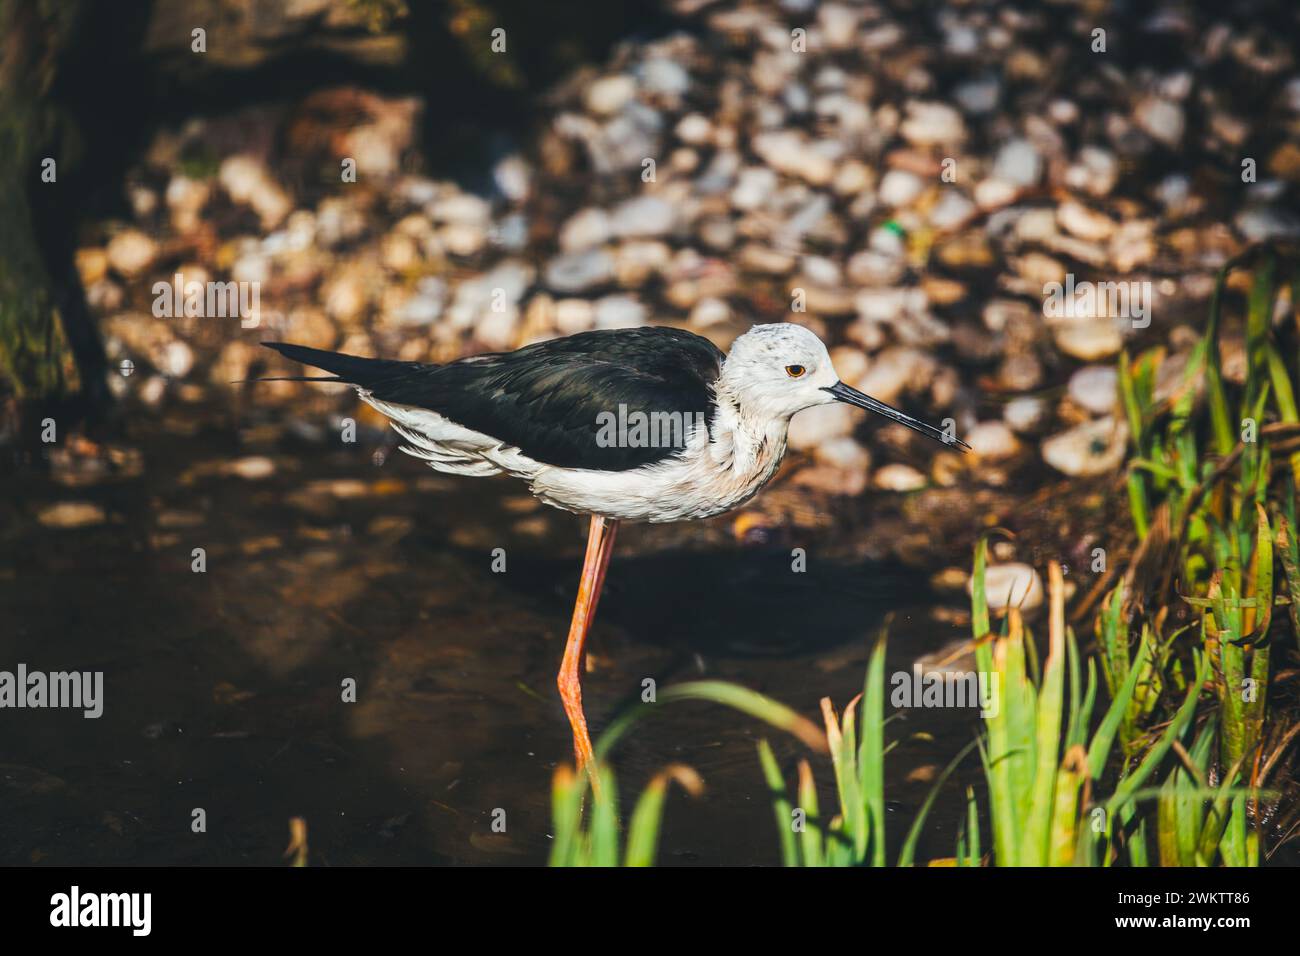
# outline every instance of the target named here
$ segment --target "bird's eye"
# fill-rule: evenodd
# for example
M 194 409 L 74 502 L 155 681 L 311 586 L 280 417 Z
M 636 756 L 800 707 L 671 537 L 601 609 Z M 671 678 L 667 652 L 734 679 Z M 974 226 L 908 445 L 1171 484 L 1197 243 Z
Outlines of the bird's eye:
M 803 376 L 806 372 L 806 368 L 801 365 L 790 365 L 785 367 L 785 370 L 791 378 L 798 378 Z

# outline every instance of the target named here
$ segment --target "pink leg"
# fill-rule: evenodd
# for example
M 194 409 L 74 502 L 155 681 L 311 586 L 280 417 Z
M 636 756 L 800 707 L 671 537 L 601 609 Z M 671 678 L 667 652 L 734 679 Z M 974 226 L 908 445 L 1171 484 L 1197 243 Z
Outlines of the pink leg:
M 619 521 L 592 515 L 579 590 L 557 683 L 574 738 L 574 749 L 579 770 L 592 770 L 594 754 L 583 709 L 580 679 L 585 642 L 596 611 Z

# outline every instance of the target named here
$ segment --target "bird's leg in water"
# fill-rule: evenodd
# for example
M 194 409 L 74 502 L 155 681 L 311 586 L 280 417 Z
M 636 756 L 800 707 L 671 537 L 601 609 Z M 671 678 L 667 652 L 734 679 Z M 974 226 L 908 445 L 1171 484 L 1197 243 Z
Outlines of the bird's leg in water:
M 580 679 L 585 641 L 595 614 L 613 546 L 618 521 L 593 515 L 590 520 L 589 535 L 579 590 L 557 683 L 573 736 L 575 754 L 579 770 L 594 771 L 594 754 L 583 709 Z

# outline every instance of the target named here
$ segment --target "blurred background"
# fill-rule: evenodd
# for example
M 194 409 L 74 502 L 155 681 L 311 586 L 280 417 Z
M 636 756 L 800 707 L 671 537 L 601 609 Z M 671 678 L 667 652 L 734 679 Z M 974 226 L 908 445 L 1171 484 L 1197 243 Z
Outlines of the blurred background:
M 1202 327 L 1218 269 L 1253 242 L 1300 239 L 1300 12 L 1292 2 L 835 2 L 403 2 L 399 0 L 164 0 L 130 3 L 0 1 L 0 546 L 0 661 L 107 672 L 106 715 L 24 714 L 0 722 L 0 862 L 273 863 L 289 816 L 307 816 L 323 862 L 539 862 L 546 854 L 547 783 L 569 734 L 552 688 L 584 533 L 579 519 L 538 506 L 518 484 L 449 479 L 397 454 L 383 423 L 346 389 L 244 380 L 294 372 L 256 343 L 270 338 L 363 355 L 438 362 L 590 329 L 665 324 L 689 328 L 725 347 L 754 322 L 801 321 L 824 338 L 845 381 L 931 421 L 951 418 L 976 453 L 961 457 L 836 405 L 800 415 L 778 480 L 741 512 L 694 525 L 628 529 L 597 627 L 586 700 L 597 726 L 638 693 L 641 678 L 707 674 L 742 681 L 812 714 L 823 693 L 845 701 L 858 689 L 869 636 L 892 610 L 900 667 L 963 636 L 968 555 L 980 530 L 1009 529 L 994 549 L 1004 579 L 1042 597 L 1034 567 L 1051 558 L 1082 569 L 1128 518 L 1120 466 L 1129 436 L 1116 399 L 1120 350 L 1164 345 L 1155 388 L 1173 389 Z M 749 728 L 688 707 L 672 727 L 655 724 L 628 746 L 629 779 L 681 756 L 711 784 L 702 808 L 664 833 L 667 862 L 772 862 L 768 806 L 736 795 L 759 792 Z M 967 734 L 965 716 L 919 716 L 894 765 L 903 800 L 917 799 Z M 1146 289 L 1150 323 L 1119 323 L 1103 309 L 1045 318 L 1045 288 L 1068 278 Z M 1245 376 L 1243 328 L 1226 324 L 1224 376 Z M 211 314 L 212 287 L 245 293 L 239 314 Z M 793 547 L 809 551 L 809 573 L 789 582 Z M 486 826 L 495 806 L 514 814 L 505 835 Z M 360 683 L 358 704 L 338 704 L 344 677 Z M 209 833 L 189 833 L 192 808 L 208 809 Z M 509 555 L 505 575 L 490 570 L 496 547 Z M 941 812 L 934 839 L 952 840 Z

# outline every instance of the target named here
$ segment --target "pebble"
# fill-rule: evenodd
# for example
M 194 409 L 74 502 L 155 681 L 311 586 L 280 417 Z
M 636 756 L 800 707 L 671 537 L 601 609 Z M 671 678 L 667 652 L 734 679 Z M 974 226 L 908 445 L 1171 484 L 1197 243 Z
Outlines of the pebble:
M 94 503 L 82 501 L 66 501 L 45 507 L 37 513 L 37 519 L 42 526 L 56 528 L 79 528 L 97 526 L 106 522 L 106 514 L 102 507 Z
M 911 492 L 923 489 L 928 483 L 926 476 L 916 469 L 908 465 L 899 463 L 891 463 L 883 466 L 876 471 L 873 477 L 873 482 L 876 488 L 884 491 L 897 492 Z
M 275 473 L 276 469 L 273 461 L 265 456 L 249 456 L 236 459 L 226 464 L 223 470 L 228 474 L 247 480 L 261 480 L 269 477 Z
M 1236 215 L 1234 223 L 1240 233 L 1250 242 L 1259 243 L 1279 239 L 1289 240 L 1300 238 L 1300 218 L 1295 213 L 1272 206 L 1246 208 Z
M 135 229 L 126 229 L 116 234 L 109 242 L 106 251 L 108 264 L 119 274 L 129 279 L 138 277 L 152 266 L 157 254 L 157 244 L 143 233 Z
M 1181 106 L 1167 99 L 1149 96 L 1144 98 L 1139 102 L 1134 114 L 1134 119 L 1140 127 L 1156 140 L 1171 149 L 1177 148 L 1182 142 L 1184 130 L 1184 115 Z
M 731 319 L 731 310 L 725 300 L 711 297 L 706 297 L 698 301 L 692 309 L 690 315 L 690 324 L 698 328 L 704 329 L 725 323 Z
M 925 187 L 923 181 L 913 173 L 898 169 L 888 171 L 879 184 L 879 199 L 891 207 L 900 207 L 909 205 L 919 197 Z
M 801 412 L 791 420 L 787 440 L 789 448 L 795 451 L 808 451 L 832 439 L 851 434 L 856 424 L 856 418 L 850 406 L 840 403 L 812 407 Z
M 1017 199 L 1020 191 L 1018 187 L 1013 184 L 997 178 L 989 178 L 983 180 L 976 185 L 974 197 L 976 202 L 981 209 L 988 210 L 995 209 L 1008 205 Z
M 1035 569 L 1028 565 L 1020 563 L 988 564 L 985 569 L 984 586 L 987 603 L 991 610 L 1000 610 L 1015 606 L 1024 612 L 1043 605 L 1044 591 L 1041 579 Z M 967 594 L 974 594 L 974 579 L 972 575 L 967 584 Z
M 871 457 L 869 452 L 849 436 L 839 436 L 823 441 L 814 450 L 814 457 L 820 463 L 848 472 L 861 473 L 864 477 L 870 466 Z
M 193 179 L 187 176 L 178 174 L 172 177 L 164 193 L 164 200 L 168 208 L 173 228 L 182 235 L 187 235 L 195 230 L 200 224 L 200 216 L 211 195 L 211 186 L 208 181 Z
M 1117 355 L 1123 346 L 1123 340 L 1115 320 L 1105 316 L 1053 322 L 1051 326 L 1052 337 L 1057 347 L 1067 355 L 1085 362 L 1092 362 Z
M 965 126 L 960 113 L 949 104 L 936 102 L 909 101 L 905 106 L 906 117 L 901 124 L 900 131 L 905 139 L 917 146 L 959 145 L 966 137 Z
M 1043 459 L 1056 470 L 1073 477 L 1088 477 L 1112 472 L 1123 463 L 1127 440 L 1127 428 L 1122 421 L 1112 417 L 1093 420 L 1047 438 L 1041 445 Z
M 1107 216 L 1089 209 L 1077 201 L 1070 200 L 1063 203 L 1057 208 L 1056 217 L 1059 224 L 1066 231 L 1084 240 L 1096 242 L 1106 241 L 1115 233 L 1116 223 Z
M 675 211 L 671 204 L 657 196 L 644 196 L 628 200 L 614 208 L 609 217 L 609 229 L 613 235 L 622 238 L 653 238 L 665 235 L 671 231 L 674 225 Z
M 1018 188 L 1029 188 L 1037 185 L 1042 175 L 1042 160 L 1035 146 L 1029 140 L 1018 138 L 1009 141 L 1000 147 L 995 157 L 991 172 L 992 178 Z
M 925 390 L 933 379 L 935 363 L 930 356 L 915 349 L 903 347 L 890 347 L 876 355 L 856 387 L 881 401 L 891 404 L 896 402 L 905 390 Z
M 685 143 L 697 146 L 702 146 L 710 144 L 714 135 L 714 127 L 710 120 L 705 116 L 699 113 L 690 113 L 683 117 L 678 123 L 674 131 L 676 136 Z
M 263 229 L 273 229 L 292 211 L 293 205 L 288 195 L 261 162 L 251 156 L 236 154 L 225 159 L 219 167 L 218 180 L 222 187 L 234 202 L 249 205 L 259 216 Z
M 603 249 L 557 256 L 549 261 L 545 269 L 545 281 L 548 287 L 558 292 L 569 293 L 584 291 L 610 282 L 615 278 L 615 263 L 613 257 Z
M 584 299 L 563 299 L 556 303 L 555 310 L 555 322 L 557 330 L 564 335 L 574 334 L 591 329 L 595 324 L 595 309 L 593 303 Z
M 930 224 L 935 230 L 950 231 L 964 227 L 976 214 L 978 210 L 975 204 L 961 193 L 954 190 L 946 190 L 929 213 Z
M 513 154 L 500 159 L 493 168 L 493 179 L 498 189 L 509 202 L 522 203 L 530 196 L 533 177 L 533 172 L 527 161 L 517 154 Z
M 595 302 L 594 315 L 594 323 L 597 328 L 609 329 L 638 327 L 646 324 L 649 318 L 647 307 L 636 297 L 628 295 L 611 295 L 599 299 Z
M 559 247 L 566 252 L 577 252 L 604 244 L 612 237 L 612 231 L 609 214 L 604 209 L 589 207 L 579 211 L 566 220 L 559 232 Z
M 1113 365 L 1095 365 L 1081 368 L 1074 372 L 1068 383 L 1068 396 L 1078 405 L 1094 415 L 1106 415 L 1115 412 L 1119 404 L 1118 387 L 1118 372 Z
M 598 115 L 609 116 L 621 111 L 636 94 L 636 82 L 632 77 L 625 75 L 616 75 L 599 78 L 588 87 L 585 98 L 586 109 Z
M 1012 457 L 1018 453 L 1020 444 L 1011 428 L 1002 421 L 992 420 L 978 423 L 960 436 L 970 445 L 973 452 L 981 459 L 989 461 L 1000 461 Z
M 1080 151 L 1078 161 L 1067 169 L 1064 178 L 1065 184 L 1070 188 L 1086 192 L 1096 197 L 1106 196 L 1112 191 L 1118 181 L 1120 169 L 1118 159 L 1114 153 L 1104 148 L 1090 145 L 1083 147 Z
M 835 164 L 832 158 L 817 149 L 799 133 L 786 130 L 758 134 L 752 141 L 752 147 L 755 153 L 774 169 L 784 174 L 802 179 L 815 186 L 827 185 L 835 172 Z
M 1009 427 L 1020 434 L 1029 435 L 1038 432 L 1047 422 L 1050 410 L 1046 402 L 1041 399 L 1030 396 L 1021 396 L 1011 400 L 1003 407 L 1003 419 Z
M 76 249 L 74 260 L 83 286 L 88 287 L 106 279 L 110 262 L 105 249 L 94 247 Z

